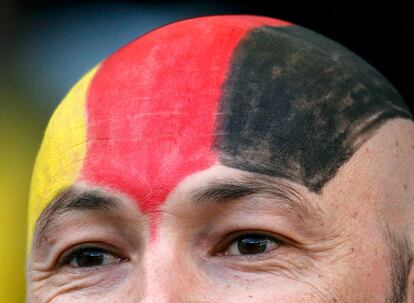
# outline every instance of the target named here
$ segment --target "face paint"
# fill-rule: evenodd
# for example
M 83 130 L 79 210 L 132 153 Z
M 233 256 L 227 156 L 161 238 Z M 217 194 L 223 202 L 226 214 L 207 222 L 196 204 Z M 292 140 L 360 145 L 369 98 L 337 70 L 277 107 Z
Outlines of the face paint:
M 48 125 L 38 154 L 36 160 L 31 182 L 30 197 L 28 209 L 28 243 L 27 247 L 29 250 L 36 222 L 42 212 L 54 198 L 58 194 L 75 182 L 81 170 L 87 147 L 85 107 L 86 94 L 91 80 L 95 74 L 97 68 L 94 68 L 83 77 L 70 91 L 55 111 Z
M 157 211 L 170 191 L 185 177 L 217 163 L 217 153 L 210 148 L 213 141 L 217 107 L 221 93 L 220 86 L 224 81 L 232 53 L 237 44 L 249 30 L 262 25 L 289 26 L 289 22 L 266 17 L 236 15 L 232 16 L 213 16 L 190 19 L 164 26 L 145 35 L 125 46 L 101 63 L 92 79 L 84 80 L 80 86 L 88 89 L 78 93 L 79 88 L 74 88 L 64 104 L 57 109 L 42 144 L 53 147 L 41 147 L 33 177 L 30 207 L 37 210 L 30 214 L 30 236 L 40 213 L 55 196 L 71 183 L 83 181 L 90 184 L 104 186 L 128 195 L 136 201 L 141 211 L 153 217 L 151 222 L 155 222 Z M 71 134 L 80 129 L 82 139 L 71 140 L 59 135 L 60 128 Z M 63 123 L 72 116 L 80 123 Z M 52 161 L 46 161 L 50 152 L 58 156 Z M 66 171 L 71 171 L 70 178 L 61 178 Z M 82 108 L 71 113 L 70 108 Z M 60 159 L 59 154 L 69 155 Z M 52 182 L 59 185 L 48 187 Z M 38 180 L 45 180 L 41 186 Z M 77 148 L 87 146 L 86 150 Z M 62 117 L 61 112 L 69 117 Z M 78 94 L 82 97 L 71 97 Z
M 377 129 L 389 119 L 398 117 L 413 119 L 411 113 L 396 89 L 376 70 L 355 54 L 339 44 L 303 27 L 295 25 L 286 27 L 275 27 L 265 26 L 256 28 L 249 32 L 239 44 L 233 53 L 230 71 L 223 86 L 219 110 L 221 114 L 217 132 L 221 132 L 225 135 L 216 138 L 215 148 L 220 154 L 220 161 L 225 165 L 240 169 L 288 179 L 301 184 L 318 193 L 337 171 L 373 133 Z
M 240 39 L 251 29 L 264 24 L 283 25 L 283 22 L 266 18 L 251 18 L 244 17 L 222 18 L 211 17 L 185 21 L 164 27 L 143 37 L 119 51 L 102 64 L 91 84 L 87 102 L 88 126 L 88 138 L 89 146 L 81 176 L 87 182 L 112 188 L 126 193 L 138 203 L 141 211 L 153 215 L 152 222 L 156 221 L 155 214 L 168 195 L 184 177 L 209 167 L 217 162 L 217 156 L 211 149 L 214 133 L 217 106 L 221 93 L 220 86 L 224 81 L 231 55 Z
M 244 170 L 285 178 L 304 185 L 318 193 L 323 186 L 373 132 L 388 119 L 396 117 L 413 118 L 400 95 L 386 79 L 359 57 L 340 45 L 308 29 L 280 20 L 266 17 L 239 15 L 193 18 L 170 24 L 155 30 L 125 46 L 101 63 L 89 84 L 84 103 L 87 148 L 83 155 L 81 169 L 72 170 L 77 174 L 76 180 L 107 187 L 128 195 L 136 201 L 140 211 L 152 217 L 152 230 L 155 231 L 158 210 L 169 194 L 185 177 L 208 168 L 217 163 Z M 36 174 L 49 182 L 60 183 L 47 195 L 38 194 L 31 196 L 31 207 L 43 209 L 52 194 L 56 194 L 74 179 L 59 182 L 60 175 L 52 172 L 62 167 L 72 167 L 73 159 L 79 164 L 79 153 L 70 160 L 46 162 L 48 149 L 43 149 L 36 165 Z M 54 138 L 56 132 L 49 131 L 45 140 L 59 144 L 63 139 Z M 64 148 L 63 153 L 70 155 L 78 143 L 74 142 Z M 39 212 L 35 212 L 31 225 L 37 219 Z M 48 127 L 63 127 L 58 122 Z

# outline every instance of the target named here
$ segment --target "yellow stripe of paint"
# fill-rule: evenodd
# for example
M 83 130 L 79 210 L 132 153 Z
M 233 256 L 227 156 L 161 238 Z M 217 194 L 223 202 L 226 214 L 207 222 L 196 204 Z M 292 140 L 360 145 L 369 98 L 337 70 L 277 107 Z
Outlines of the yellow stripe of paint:
M 79 174 L 82 167 L 86 152 L 87 145 L 86 110 L 86 103 L 88 87 L 96 72 L 98 65 L 82 77 L 82 79 L 72 88 L 56 109 L 53 114 L 46 129 L 42 143 L 36 159 L 32 177 L 29 201 L 28 218 L 28 249 L 30 249 L 36 222 L 42 212 L 55 196 L 74 183 Z

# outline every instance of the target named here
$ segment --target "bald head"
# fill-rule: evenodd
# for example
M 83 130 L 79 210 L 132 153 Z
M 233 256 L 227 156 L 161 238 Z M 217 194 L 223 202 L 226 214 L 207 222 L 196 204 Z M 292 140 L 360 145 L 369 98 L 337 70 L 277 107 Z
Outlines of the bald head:
M 31 191 L 29 233 L 38 239 L 32 264 L 33 297 L 46 301 L 57 296 L 63 303 L 85 293 L 112 301 L 133 302 L 194 302 L 206 297 L 210 303 L 227 297 L 227 302 L 241 302 L 248 295 L 267 302 L 260 292 L 264 285 L 273 296 L 270 301 L 297 302 L 397 302 L 407 290 L 390 286 L 391 276 L 406 281 L 408 262 L 389 268 L 394 260 L 383 235 L 393 235 L 394 242 L 410 246 L 413 228 L 414 134 L 413 115 L 394 86 L 378 71 L 349 49 L 309 29 L 281 20 L 261 16 L 231 15 L 194 18 L 166 25 L 139 38 L 117 51 L 93 69 L 71 90 L 52 117 L 36 162 Z M 103 274 L 100 280 L 87 279 L 79 268 L 101 265 L 100 260 L 117 268 L 109 279 Z M 59 243 L 63 248 L 82 243 L 81 250 L 68 249 L 52 266 L 47 266 Z M 70 268 L 75 268 L 82 277 L 80 285 L 70 279 Z M 114 197 L 108 209 L 102 197 Z M 78 233 L 66 233 L 71 225 Z M 180 273 L 179 278 L 170 276 L 170 272 Z M 249 295 L 249 286 L 256 291 Z M 199 203 L 204 199 L 214 203 Z

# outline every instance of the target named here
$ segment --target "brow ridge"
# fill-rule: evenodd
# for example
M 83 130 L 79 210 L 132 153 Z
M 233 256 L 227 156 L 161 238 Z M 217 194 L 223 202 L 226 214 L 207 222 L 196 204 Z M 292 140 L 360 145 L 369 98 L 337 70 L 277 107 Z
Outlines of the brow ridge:
M 196 205 L 220 205 L 229 201 L 238 200 L 242 198 L 247 198 L 251 196 L 259 196 L 272 199 L 277 205 L 285 207 L 294 212 L 303 220 L 307 217 L 309 218 L 320 219 L 324 212 L 318 206 L 313 204 L 300 192 L 286 182 L 270 177 L 258 174 L 256 175 L 245 175 L 234 180 L 216 180 L 207 185 L 200 188 L 193 192 L 190 200 Z
M 43 211 L 39 217 L 36 224 L 34 236 L 34 242 L 37 247 L 40 245 L 45 236 L 47 228 L 52 225 L 57 217 L 62 214 L 70 211 L 77 210 L 115 211 L 119 210 L 119 204 L 116 198 L 104 193 L 103 191 L 96 189 L 79 189 L 74 186 L 70 186 L 59 193 Z

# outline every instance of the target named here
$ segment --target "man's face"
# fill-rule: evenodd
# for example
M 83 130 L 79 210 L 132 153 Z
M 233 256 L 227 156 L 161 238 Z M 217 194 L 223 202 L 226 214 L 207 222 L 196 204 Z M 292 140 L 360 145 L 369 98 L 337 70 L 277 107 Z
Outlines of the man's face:
M 103 302 L 369 302 L 394 303 L 404 298 L 409 255 L 394 247 L 411 248 L 413 210 L 408 201 L 413 198 L 412 115 L 401 97 L 385 78 L 360 58 L 335 42 L 302 27 L 272 18 L 239 15 L 196 18 L 168 25 L 141 37 L 105 60 L 83 78 L 67 96 L 51 119 L 35 165 L 29 210 L 28 301 L 33 302 L 89 302 L 98 299 Z
M 29 274 L 29 295 L 33 302 L 158 302 L 390 302 L 398 295 L 392 293 L 391 261 L 390 251 L 380 223 L 387 222 L 404 226 L 406 222 L 397 222 L 401 206 L 397 205 L 390 206 L 389 198 L 406 199 L 404 185 L 386 181 L 399 159 L 391 159 L 402 142 L 389 142 L 393 132 L 407 122 L 397 120 L 390 123 L 363 146 L 326 186 L 322 194 L 312 193 L 303 186 L 285 180 L 218 165 L 187 177 L 172 191 L 158 212 L 155 231 L 150 221 L 154 216 L 141 213 L 130 198 L 96 186 L 78 184 L 61 196 L 43 213 L 35 236 Z M 409 168 L 401 168 L 399 175 L 408 173 Z

